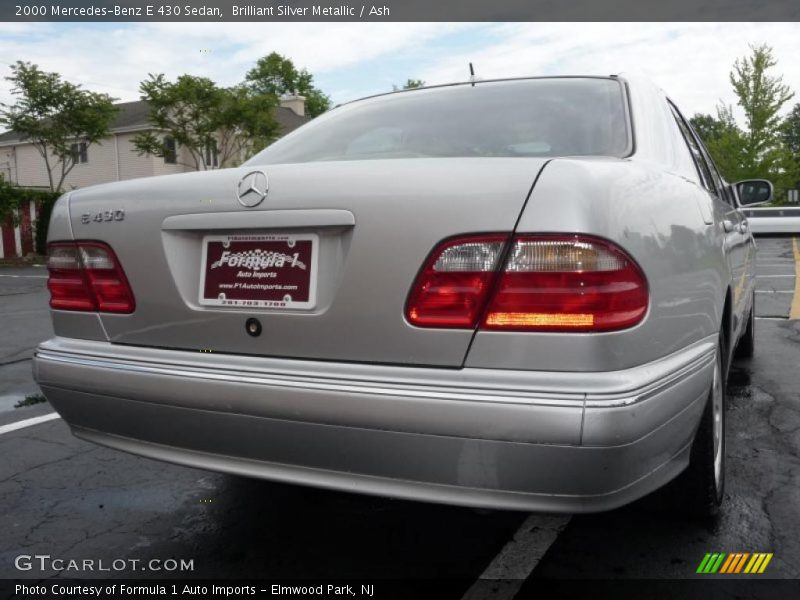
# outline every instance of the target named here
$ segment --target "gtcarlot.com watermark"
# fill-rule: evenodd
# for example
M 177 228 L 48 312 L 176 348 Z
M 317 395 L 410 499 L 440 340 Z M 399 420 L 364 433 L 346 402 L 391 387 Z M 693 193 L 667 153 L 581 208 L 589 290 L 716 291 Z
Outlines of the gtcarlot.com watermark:
M 43 554 L 29 555 L 23 554 L 16 557 L 14 561 L 15 568 L 20 571 L 50 571 L 79 573 L 88 572 L 128 572 L 132 571 L 167 572 L 189 572 L 194 570 L 194 559 L 176 559 L 172 558 L 143 560 L 139 559 L 66 559 Z

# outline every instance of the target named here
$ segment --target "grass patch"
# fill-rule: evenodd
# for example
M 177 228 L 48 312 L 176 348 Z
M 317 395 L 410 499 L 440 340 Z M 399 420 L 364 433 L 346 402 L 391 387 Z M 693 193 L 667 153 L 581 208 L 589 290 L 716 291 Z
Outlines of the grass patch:
M 44 395 L 40 393 L 26 395 L 24 399 L 17 402 L 14 406 L 14 408 L 19 408 L 33 405 L 46 402 L 46 399 Z

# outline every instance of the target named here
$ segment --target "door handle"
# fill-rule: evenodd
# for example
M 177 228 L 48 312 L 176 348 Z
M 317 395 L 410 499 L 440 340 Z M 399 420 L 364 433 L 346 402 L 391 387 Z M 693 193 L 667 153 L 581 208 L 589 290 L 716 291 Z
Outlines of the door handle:
M 723 219 L 722 223 L 723 229 L 726 233 L 729 233 L 733 231 L 734 227 L 734 225 L 732 221 L 728 219 Z

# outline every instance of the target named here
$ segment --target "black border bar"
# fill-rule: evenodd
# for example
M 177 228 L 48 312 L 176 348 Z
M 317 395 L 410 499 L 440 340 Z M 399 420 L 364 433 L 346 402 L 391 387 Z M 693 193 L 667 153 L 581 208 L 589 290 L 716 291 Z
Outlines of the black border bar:
M 439 600 L 460 599 L 468 589 L 471 597 L 492 598 L 500 590 L 512 588 L 517 592 L 515 598 L 547 598 L 555 600 L 643 600 L 723 600 L 737 599 L 782 600 L 800 597 L 800 580 L 765 579 L 758 576 L 737 576 L 723 577 L 710 576 L 687 580 L 631 579 L 585 580 L 581 579 L 555 580 L 531 578 L 526 581 L 509 580 L 409 579 L 333 579 L 329 580 L 307 579 L 238 580 L 232 579 L 139 579 L 70 579 L 57 577 L 44 580 L 0 579 L 0 598 L 58 600 L 97 598 L 104 600 L 127 600 L 139 598 L 201 598 L 205 600 L 226 600 L 234 598 L 272 599 L 323 598 L 357 598 L 367 600 L 435 598 Z
M 15 22 L 45 21 L 54 22 L 349 22 L 439 22 L 533 22 L 540 21 L 585 22 L 656 21 L 683 22 L 800 21 L 800 2 L 796 0 L 378 0 L 373 3 L 366 0 L 317 1 L 299 0 L 0 0 L 0 21 Z

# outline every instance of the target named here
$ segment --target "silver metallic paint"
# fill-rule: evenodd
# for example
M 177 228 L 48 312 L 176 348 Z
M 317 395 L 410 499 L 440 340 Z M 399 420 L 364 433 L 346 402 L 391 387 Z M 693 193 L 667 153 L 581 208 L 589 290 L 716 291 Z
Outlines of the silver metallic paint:
M 240 207 L 232 191 L 244 169 L 231 169 L 130 181 L 73 191 L 72 227 L 78 240 L 87 236 L 111 243 L 136 294 L 137 308 L 134 314 L 100 316 L 111 340 L 119 343 L 190 349 L 208 348 L 221 352 L 305 358 L 460 367 L 472 336 L 472 331 L 423 329 L 410 326 L 403 317 L 403 307 L 411 284 L 430 249 L 444 237 L 471 231 L 511 231 L 544 159 L 407 159 L 270 166 L 270 201 L 251 210 Z M 253 216 L 267 210 L 295 211 L 296 222 L 283 221 L 280 228 L 300 229 L 320 234 L 320 260 L 317 307 L 311 311 L 284 311 L 265 309 L 245 311 L 198 306 L 195 301 L 199 284 L 200 246 L 203 234 L 255 231 L 228 224 L 220 215 L 238 211 Z M 109 193 L 127 212 L 126 222 L 92 230 L 75 217 L 87 207 L 107 200 Z M 355 227 L 324 224 L 308 228 L 309 210 L 328 216 L 331 211 L 347 210 L 354 215 Z M 165 219 L 180 215 L 209 219 L 208 229 L 198 229 L 194 220 L 186 230 L 163 229 Z M 246 317 L 259 317 L 266 333 L 258 338 L 240 335 Z
M 46 395 L 78 435 L 103 444 L 182 463 L 318 485 L 331 480 L 347 490 L 394 494 L 442 502 L 442 486 L 461 486 L 459 495 L 450 489 L 446 501 L 459 504 L 559 511 L 602 510 L 623 504 L 663 484 L 686 464 L 685 450 L 706 400 L 714 350 L 707 341 L 662 361 L 623 373 L 590 374 L 569 384 L 584 393 L 552 395 L 564 373 L 428 369 L 402 374 L 404 368 L 336 363 L 310 365 L 305 361 L 234 357 L 120 346 L 56 339 L 41 346 L 33 360 L 36 377 Z M 593 381 L 609 393 L 607 406 L 601 407 L 598 397 L 581 418 L 587 388 L 578 387 Z

